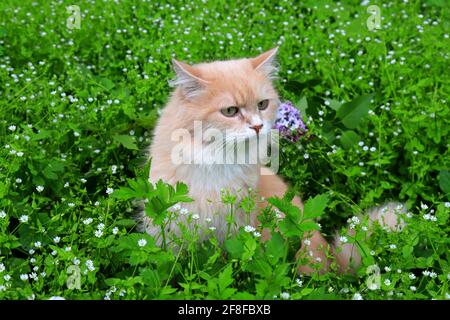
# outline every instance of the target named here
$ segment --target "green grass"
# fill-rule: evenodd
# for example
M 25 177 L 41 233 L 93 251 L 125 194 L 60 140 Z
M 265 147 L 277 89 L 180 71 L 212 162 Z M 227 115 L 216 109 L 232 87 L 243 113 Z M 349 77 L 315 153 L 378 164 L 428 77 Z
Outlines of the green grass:
M 343 2 L 307 1 L 300 5 L 285 1 L 275 6 L 271 1 L 207 1 L 173 1 L 158 5 L 153 1 L 24 1 L 2 0 L 0 10 L 0 299 L 47 299 L 53 295 L 73 299 L 173 299 L 235 298 L 350 299 L 360 295 L 365 299 L 448 299 L 450 292 L 449 237 L 450 187 L 449 37 L 449 7 L 446 1 L 393 1 L 381 5 L 382 29 L 370 32 L 366 26 L 367 8 L 356 1 Z M 167 81 L 174 76 L 169 60 L 174 56 L 189 63 L 253 56 L 278 44 L 281 69 L 277 86 L 283 100 L 292 100 L 309 118 L 310 136 L 297 143 L 282 141 L 280 173 L 305 200 L 322 193 L 329 200 L 320 220 L 325 235 L 345 226 L 346 219 L 393 198 L 408 204 L 407 228 L 401 233 L 388 233 L 380 229 L 367 241 L 359 225 L 356 239 L 365 255 L 357 275 L 328 274 L 298 277 L 294 255 L 300 236 L 290 233 L 287 224 L 265 245 L 244 229 L 220 246 L 214 238 L 198 245 L 196 231 L 185 230 L 183 239 L 176 239 L 182 249 L 174 252 L 157 248 L 149 235 L 136 233 L 131 196 L 162 200 L 158 191 L 147 192 L 142 166 L 154 123 L 170 92 Z M 66 6 L 77 4 L 82 10 L 81 29 L 68 30 Z M 375 273 L 366 272 L 369 266 L 378 265 L 381 288 L 369 291 L 367 283 Z M 263 216 L 265 225 L 275 229 L 272 209 Z M 79 289 L 70 289 L 76 277 L 77 266 L 81 273 Z M 170 201 L 185 198 L 182 186 Z M 139 183 L 133 192 L 123 187 Z M 223 196 L 234 207 L 233 196 Z M 154 214 L 173 215 L 164 210 Z M 108 188 L 122 192 L 107 193 Z M 169 187 L 161 183 L 160 191 Z

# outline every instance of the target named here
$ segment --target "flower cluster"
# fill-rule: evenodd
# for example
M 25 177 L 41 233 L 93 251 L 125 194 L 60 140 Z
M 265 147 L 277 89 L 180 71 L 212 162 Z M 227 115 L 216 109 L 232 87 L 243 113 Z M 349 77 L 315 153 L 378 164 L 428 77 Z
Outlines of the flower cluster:
M 293 142 L 298 141 L 308 130 L 301 117 L 300 111 L 289 101 L 285 101 L 287 102 L 281 103 L 277 111 L 277 118 L 274 125 L 274 128 L 279 130 L 280 135 Z

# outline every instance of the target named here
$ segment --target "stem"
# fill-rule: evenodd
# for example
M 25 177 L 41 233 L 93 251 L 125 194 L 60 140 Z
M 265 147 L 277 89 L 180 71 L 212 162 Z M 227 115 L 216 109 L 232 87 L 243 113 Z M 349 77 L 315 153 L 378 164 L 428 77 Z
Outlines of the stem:
M 231 217 L 232 219 L 230 220 L 233 220 L 227 223 L 227 234 L 226 238 L 229 238 L 230 234 L 232 221 L 233 221 L 234 221 L 234 217 L 233 217 L 234 215 L 233 204 L 230 204 L 230 211 Z
M 171 279 L 173 272 L 177 263 L 183 248 L 184 242 L 183 242 L 176 257 L 176 259 L 173 265 L 168 278 L 165 284 L 164 289 L 166 288 L 168 284 L 170 279 Z
M 162 241 L 162 245 L 164 250 L 166 251 L 167 247 L 166 246 L 166 239 L 165 230 L 166 224 L 162 224 L 164 225 L 161 225 L 161 229 Z

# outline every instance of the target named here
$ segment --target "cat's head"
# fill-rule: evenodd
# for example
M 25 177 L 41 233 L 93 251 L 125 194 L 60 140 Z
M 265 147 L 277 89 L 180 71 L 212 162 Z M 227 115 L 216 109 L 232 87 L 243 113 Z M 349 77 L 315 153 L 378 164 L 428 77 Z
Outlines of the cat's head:
M 193 121 L 201 121 L 204 128 L 212 128 L 229 132 L 236 138 L 247 138 L 255 137 L 259 134 L 266 134 L 271 128 L 275 119 L 279 102 L 279 98 L 272 82 L 276 74 L 275 56 L 278 48 L 274 48 L 256 57 L 236 60 L 220 61 L 190 65 L 173 59 L 176 77 L 170 84 L 176 87 L 172 99 L 176 100 L 177 107 L 187 123 L 183 124 L 185 128 L 190 127 Z

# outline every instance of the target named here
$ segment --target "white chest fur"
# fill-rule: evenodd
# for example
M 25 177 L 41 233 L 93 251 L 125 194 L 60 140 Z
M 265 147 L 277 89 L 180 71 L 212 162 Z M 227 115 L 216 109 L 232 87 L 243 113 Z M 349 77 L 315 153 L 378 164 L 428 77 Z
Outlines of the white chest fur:
M 199 225 L 200 234 L 204 234 L 207 229 L 213 229 L 218 239 L 224 239 L 229 228 L 225 218 L 230 212 L 234 211 L 234 220 L 237 227 L 244 226 L 250 223 L 249 218 L 242 210 L 238 209 L 239 201 L 247 194 L 249 188 L 255 190 L 257 186 L 259 169 L 258 165 L 228 165 L 224 164 L 218 165 L 180 165 L 176 167 L 174 177 L 167 182 L 174 183 L 181 181 L 187 184 L 189 188 L 189 196 L 195 201 L 188 203 L 181 203 L 182 208 L 187 209 L 191 215 L 198 215 L 198 219 L 194 219 L 191 223 L 191 228 L 195 224 Z M 222 200 L 222 193 L 226 190 L 237 196 L 235 207 L 231 208 L 231 204 L 224 204 Z M 180 229 L 176 223 L 185 223 L 188 215 L 180 216 L 179 219 L 171 224 L 169 230 L 180 237 Z M 152 225 L 150 221 L 144 221 L 144 228 L 150 235 L 159 236 L 160 228 Z

